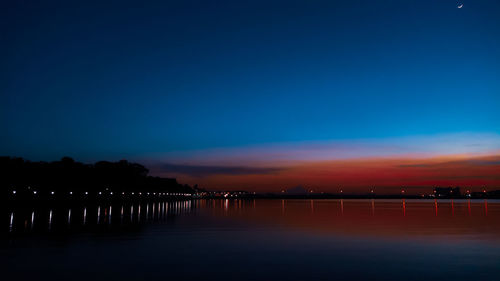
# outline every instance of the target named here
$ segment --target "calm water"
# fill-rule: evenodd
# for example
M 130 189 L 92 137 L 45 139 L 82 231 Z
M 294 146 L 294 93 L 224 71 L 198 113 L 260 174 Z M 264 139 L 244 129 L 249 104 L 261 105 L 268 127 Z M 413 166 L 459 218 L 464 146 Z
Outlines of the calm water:
M 50 279 L 61 280 L 320 280 L 500 280 L 500 201 L 491 200 L 232 200 L 200 200 L 192 201 L 78 206 L 2 208 L 2 237 L 0 249 L 0 268 L 5 279 L 30 280 Z

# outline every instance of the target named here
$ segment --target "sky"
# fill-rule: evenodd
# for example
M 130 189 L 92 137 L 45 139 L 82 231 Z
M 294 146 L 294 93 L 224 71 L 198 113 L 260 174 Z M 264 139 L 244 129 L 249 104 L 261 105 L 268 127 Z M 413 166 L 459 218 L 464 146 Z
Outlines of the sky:
M 196 184 L 211 189 L 245 189 L 259 191 L 277 191 L 300 184 L 317 190 L 334 191 L 343 186 L 355 192 L 362 192 L 370 186 L 377 186 L 388 193 L 404 185 L 417 189 L 435 185 L 500 186 L 500 16 L 500 2 L 495 0 L 456 1 L 444 0 L 331 1 L 126 1 L 3 1 L 0 5 L 0 154 L 47 162 L 69 156 L 84 162 L 126 159 L 146 164 L 153 175 L 176 177 L 181 183 Z

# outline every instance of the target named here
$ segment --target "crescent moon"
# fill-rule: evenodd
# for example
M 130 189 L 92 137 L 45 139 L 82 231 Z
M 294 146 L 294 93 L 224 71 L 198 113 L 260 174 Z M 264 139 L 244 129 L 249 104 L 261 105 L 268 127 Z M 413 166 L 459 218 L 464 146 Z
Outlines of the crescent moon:
M 456 7 L 460 9 L 463 7 L 463 4 L 461 4 Z

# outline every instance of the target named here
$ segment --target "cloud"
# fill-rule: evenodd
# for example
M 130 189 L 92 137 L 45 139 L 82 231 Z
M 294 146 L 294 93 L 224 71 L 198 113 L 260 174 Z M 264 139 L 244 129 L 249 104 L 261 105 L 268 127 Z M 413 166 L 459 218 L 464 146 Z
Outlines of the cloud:
M 483 166 L 496 166 L 500 165 L 500 160 L 479 160 L 473 159 L 475 160 L 469 160 L 469 163 L 474 165 Z
M 195 177 L 204 177 L 214 175 L 255 175 L 274 174 L 278 173 L 284 169 L 282 168 L 270 167 L 258 167 L 236 166 L 222 166 L 188 165 L 183 165 L 166 163 L 159 166 L 159 170 L 160 169 L 165 173 L 177 174 L 181 174 L 190 176 Z
M 436 164 L 404 164 L 402 165 L 398 165 L 398 167 L 403 168 L 426 168 L 436 166 Z
M 464 167 L 483 166 L 496 166 L 500 165 L 500 160 L 497 155 L 493 157 L 490 157 L 470 159 L 465 159 L 450 161 L 446 161 L 434 163 L 424 163 L 402 164 L 396 167 L 403 168 L 435 168 L 448 167 L 451 165 L 460 165 Z

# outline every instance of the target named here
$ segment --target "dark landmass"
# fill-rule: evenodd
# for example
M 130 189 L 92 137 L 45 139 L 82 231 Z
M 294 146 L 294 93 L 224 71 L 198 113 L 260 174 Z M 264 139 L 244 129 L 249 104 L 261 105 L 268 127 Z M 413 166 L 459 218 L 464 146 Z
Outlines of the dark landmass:
M 74 161 L 71 157 L 64 157 L 60 161 L 48 162 L 32 162 L 20 158 L 0 157 L 0 198 L 10 200 L 50 200 L 65 199 L 84 200 L 122 198 L 120 199 L 161 196 L 192 196 L 196 190 L 187 185 L 180 184 L 173 178 L 164 178 L 148 176 L 148 169 L 141 165 L 123 160 L 116 162 L 101 161 L 94 164 L 86 164 Z

